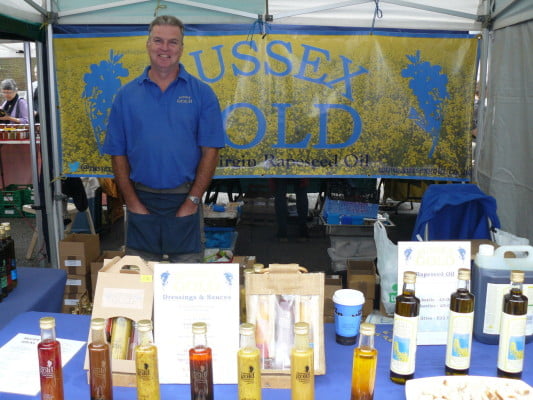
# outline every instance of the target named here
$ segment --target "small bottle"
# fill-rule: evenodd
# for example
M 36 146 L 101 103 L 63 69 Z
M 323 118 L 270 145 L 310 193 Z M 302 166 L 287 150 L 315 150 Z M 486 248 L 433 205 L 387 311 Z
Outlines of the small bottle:
M 375 381 L 377 366 L 377 359 L 378 353 L 374 346 L 375 325 L 370 323 L 361 323 L 360 328 L 359 345 L 354 349 L 352 375 L 351 400 L 372 400 L 374 391 Z
M 137 325 L 139 337 L 139 343 L 135 349 L 135 364 L 137 384 L 137 400 L 160 400 L 160 394 L 157 349 L 153 342 L 152 323 L 150 320 L 140 320 Z
M 396 297 L 396 301 L 394 317 L 392 349 L 391 353 L 390 378 L 393 382 L 404 385 L 406 381 L 414 377 L 417 345 L 417 334 L 420 305 L 420 301 L 415 295 L 416 272 L 406 271 L 403 276 L 403 285 L 402 294 Z
M 197 322 L 192 324 L 193 342 L 193 346 L 189 351 L 190 375 L 191 400 L 214 400 L 214 391 L 212 365 L 212 350 L 207 344 L 207 335 L 206 337 L 207 328 L 206 324 L 202 322 Z
M 56 340 L 55 327 L 55 319 L 52 317 L 44 317 L 40 319 L 41 339 L 37 347 L 38 349 L 39 373 L 40 377 L 41 397 L 42 400 L 64 400 L 61 354 L 60 342 Z
M 115 317 L 113 321 L 111 337 L 111 343 L 112 359 L 121 359 L 126 360 L 128 355 L 129 344 L 132 326 L 132 322 L 129 318 L 121 317 Z
M 94 318 L 91 322 L 91 342 L 88 346 L 89 364 L 90 386 L 91 400 L 113 400 L 112 383 L 112 374 L 110 350 L 109 346 L 105 338 L 105 327 L 106 321 L 102 318 Z
M 6 238 L 8 250 L 8 256 L 9 262 L 8 269 L 9 273 L 8 280 L 11 279 L 11 284 L 7 286 L 9 292 L 16 288 L 18 283 L 18 277 L 17 273 L 16 264 L 15 244 L 11 234 L 11 227 L 9 222 L 5 222 L 1 224 L 4 228 L 6 234 Z
M 475 300 L 474 296 L 470 291 L 470 280 L 471 274 L 469 269 L 462 268 L 458 270 L 458 284 L 457 291 L 451 294 L 446 354 L 445 369 L 445 375 L 468 375 L 471 356 L 471 348 L 474 317 L 474 305 Z
M 511 283 L 511 287 L 509 293 L 504 296 L 503 303 L 503 310 L 501 318 L 497 368 L 497 373 L 499 377 L 512 378 L 520 379 L 522 374 L 524 358 L 526 322 L 527 318 L 528 298 L 522 293 L 522 285 L 524 281 L 524 271 L 513 270 L 510 275 Z
M 248 323 L 244 323 L 240 325 L 240 347 L 237 354 L 238 368 L 238 400 L 261 400 L 262 396 L 261 385 L 260 350 L 256 347 L 255 338 L 255 325 Z
M 314 400 L 314 352 L 309 343 L 309 325 L 305 322 L 299 322 L 294 324 L 294 346 L 291 352 L 291 400 Z

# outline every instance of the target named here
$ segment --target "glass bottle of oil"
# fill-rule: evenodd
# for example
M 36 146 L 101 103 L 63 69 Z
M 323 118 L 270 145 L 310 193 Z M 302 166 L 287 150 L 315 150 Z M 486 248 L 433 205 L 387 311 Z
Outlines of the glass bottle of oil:
M 396 301 L 394 317 L 393 334 L 390 369 L 390 378 L 393 382 L 404 385 L 406 381 L 414 377 L 416 363 L 417 335 L 420 301 L 415 295 L 416 272 L 406 271 L 403 275 L 403 285 L 402 294 L 396 297 Z
M 63 382 L 61 353 L 61 347 L 59 341 L 57 341 L 55 331 L 55 319 L 52 317 L 44 317 L 40 319 L 41 339 L 37 347 L 38 349 L 39 373 L 40 377 L 41 400 L 64 400 Z
M 9 222 L 4 222 L 0 225 L 4 226 L 4 230 L 6 235 L 7 246 L 9 262 L 9 274 L 11 274 L 7 278 L 11 280 L 11 284 L 8 288 L 9 292 L 16 288 L 18 283 L 18 279 L 16 265 L 15 243 L 11 235 L 11 227 Z
M 114 317 L 113 320 L 111 336 L 111 343 L 112 359 L 127 359 L 130 339 L 132 327 L 132 322 L 129 318 L 121 317 Z
M 139 343 L 135 349 L 135 364 L 137 384 L 137 400 L 160 400 L 160 394 L 157 349 L 153 342 L 152 323 L 150 320 L 140 320 L 137 325 L 139 337 Z
M 291 400 L 314 400 L 314 355 L 313 348 L 310 347 L 309 334 L 309 324 L 305 322 L 299 322 L 294 324 L 294 346 L 291 352 Z
M 524 271 L 513 270 L 510 275 L 511 283 L 510 291 L 504 297 L 500 328 L 500 333 L 498 354 L 497 371 L 499 377 L 512 378 L 520 379 L 522 374 L 524 358 L 525 336 L 528 302 L 528 298 L 523 294 L 522 287 L 524 280 Z
M 214 400 L 214 390 L 212 366 L 212 350 L 207 344 L 207 325 L 203 322 L 197 322 L 192 324 L 193 342 L 193 346 L 189 351 L 190 375 L 191 400 Z
M 458 284 L 457 291 L 451 294 L 450 305 L 448 330 L 445 365 L 445 371 L 446 375 L 468 375 L 471 356 L 471 348 L 474 317 L 474 304 L 475 300 L 474 296 L 470 291 L 470 278 L 471 274 L 469 269 L 463 268 L 458 270 Z
M 375 381 L 377 366 L 377 359 L 378 353 L 374 346 L 375 325 L 370 323 L 361 323 L 360 328 L 359 345 L 354 349 L 352 375 L 351 400 L 373 400 Z
M 88 346 L 89 364 L 90 386 L 91 400 L 113 400 L 112 383 L 112 375 L 110 349 L 105 337 L 105 329 L 106 321 L 102 318 L 94 318 L 91 322 L 91 342 Z
M 261 400 L 262 396 L 261 389 L 261 378 L 260 355 L 259 349 L 256 347 L 255 338 L 255 324 L 245 323 L 240 325 L 240 347 L 237 355 L 238 365 L 238 400 Z

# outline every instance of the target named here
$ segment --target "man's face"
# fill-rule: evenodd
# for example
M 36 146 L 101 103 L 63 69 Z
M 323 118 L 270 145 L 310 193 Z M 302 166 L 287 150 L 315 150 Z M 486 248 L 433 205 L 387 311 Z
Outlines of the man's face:
M 168 25 L 156 25 L 153 28 L 147 43 L 147 48 L 151 63 L 152 68 L 164 69 L 175 68 L 178 64 L 183 51 L 183 46 L 182 41 L 183 39 L 181 31 L 179 27 Z

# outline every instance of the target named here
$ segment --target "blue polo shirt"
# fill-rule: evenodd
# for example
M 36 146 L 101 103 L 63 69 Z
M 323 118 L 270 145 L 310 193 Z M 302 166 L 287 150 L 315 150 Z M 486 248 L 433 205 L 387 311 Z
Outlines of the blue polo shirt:
M 116 95 L 109 118 L 103 151 L 108 155 L 127 155 L 131 168 L 130 178 L 135 182 L 139 182 L 152 188 L 163 189 L 173 188 L 194 180 L 201 155 L 201 147 L 223 148 L 225 141 L 221 111 L 216 95 L 208 85 L 188 73 L 180 63 L 179 75 L 164 92 L 148 77 L 149 66 L 145 69 L 142 75 L 123 86 Z

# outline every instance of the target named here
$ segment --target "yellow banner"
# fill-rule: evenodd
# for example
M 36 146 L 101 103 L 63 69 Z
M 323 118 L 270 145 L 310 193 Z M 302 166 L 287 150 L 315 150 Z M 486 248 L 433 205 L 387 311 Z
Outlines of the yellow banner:
M 478 42 L 476 37 L 465 35 L 394 34 L 330 31 L 326 33 L 296 32 L 270 33 L 263 38 L 259 35 L 198 33 L 186 35 L 182 62 L 188 71 L 211 85 L 219 99 L 225 122 L 226 146 L 221 152 L 216 175 L 220 177 L 287 176 L 332 176 L 409 177 L 460 180 L 469 180 L 471 166 L 471 136 Z M 54 40 L 62 142 L 63 172 L 72 175 L 108 176 L 112 174 L 109 157 L 100 153 L 112 100 L 119 87 L 139 75 L 148 62 L 144 36 L 84 37 L 80 35 L 56 35 Z

